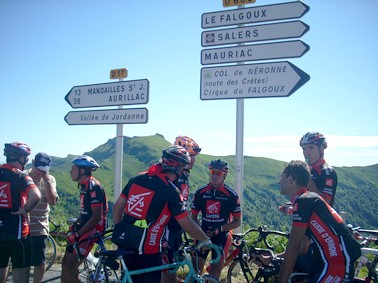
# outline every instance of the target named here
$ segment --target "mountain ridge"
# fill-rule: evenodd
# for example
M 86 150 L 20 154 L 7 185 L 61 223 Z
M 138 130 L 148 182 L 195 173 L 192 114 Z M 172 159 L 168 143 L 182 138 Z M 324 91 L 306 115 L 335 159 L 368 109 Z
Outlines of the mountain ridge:
M 272 228 L 284 230 L 290 226 L 290 219 L 284 217 L 278 213 L 277 206 L 288 200 L 279 193 L 278 178 L 286 162 L 263 157 L 244 156 L 243 205 L 243 224 L 249 226 L 267 225 Z M 378 185 L 378 164 L 368 166 L 342 167 L 335 167 L 339 181 L 335 202 L 335 211 L 346 211 L 347 222 L 357 226 L 372 229 L 377 229 L 378 223 L 375 212 L 378 211 L 377 199 Z M 145 170 L 160 159 L 162 149 L 167 147 L 171 144 L 160 133 L 149 136 L 124 137 L 123 144 L 123 164 L 122 177 L 124 186 L 131 177 Z M 69 155 L 65 158 L 53 157 L 53 164 L 51 168 L 51 173 L 57 180 L 57 188 L 60 195 L 60 201 L 53 209 L 51 215 L 64 221 L 64 218 L 74 217 L 78 215 L 79 200 L 77 187 L 70 177 L 69 172 L 73 155 Z M 114 200 L 114 174 L 116 139 L 114 138 L 85 153 L 93 157 L 101 166 L 93 175 L 100 180 L 106 190 L 111 207 Z M 221 156 L 216 156 L 200 154 L 196 158 L 196 162 L 191 172 L 190 179 L 191 195 L 200 186 L 208 182 L 208 173 L 207 164 L 212 160 L 220 158 L 229 163 L 230 169 L 225 183 L 235 188 L 235 155 Z

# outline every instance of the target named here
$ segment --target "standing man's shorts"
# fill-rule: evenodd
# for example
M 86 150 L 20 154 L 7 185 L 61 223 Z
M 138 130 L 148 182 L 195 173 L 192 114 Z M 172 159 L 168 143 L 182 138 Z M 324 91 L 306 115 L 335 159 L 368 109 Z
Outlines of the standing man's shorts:
M 37 236 L 31 236 L 32 248 L 31 266 L 38 266 L 45 262 L 46 260 L 46 251 L 47 239 L 47 235 L 41 235 Z

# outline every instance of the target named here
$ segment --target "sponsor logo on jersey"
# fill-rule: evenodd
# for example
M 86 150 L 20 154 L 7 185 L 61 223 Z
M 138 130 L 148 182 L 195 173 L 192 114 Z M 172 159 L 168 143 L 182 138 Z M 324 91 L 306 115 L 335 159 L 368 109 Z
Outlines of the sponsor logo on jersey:
M 151 204 L 152 199 L 155 193 L 154 191 L 145 188 L 136 184 L 133 184 L 130 189 L 130 191 L 128 195 L 127 205 L 126 210 L 127 214 L 140 219 L 145 219 L 148 211 Z

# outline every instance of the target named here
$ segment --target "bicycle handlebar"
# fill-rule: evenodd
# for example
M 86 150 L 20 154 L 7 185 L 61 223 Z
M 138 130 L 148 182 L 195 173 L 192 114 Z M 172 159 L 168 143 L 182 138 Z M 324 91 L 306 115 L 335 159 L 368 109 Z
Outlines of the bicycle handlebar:
M 215 264 L 219 262 L 221 258 L 222 254 L 222 248 L 219 246 L 215 244 L 212 243 L 205 246 L 215 251 L 217 256 L 216 257 L 215 259 L 210 260 L 211 265 L 212 264 Z
M 282 236 L 288 238 L 289 238 L 289 233 L 276 230 L 269 230 L 268 231 L 267 226 L 264 225 L 257 228 L 251 228 L 246 231 L 247 232 L 235 234 L 233 236 L 234 240 L 234 244 L 238 245 L 236 243 L 236 242 L 243 238 L 248 234 L 252 232 L 259 232 L 259 233 L 257 240 L 253 243 L 256 244 L 263 241 L 266 246 L 270 249 L 274 248 L 268 243 L 267 238 L 268 235 L 275 235 Z

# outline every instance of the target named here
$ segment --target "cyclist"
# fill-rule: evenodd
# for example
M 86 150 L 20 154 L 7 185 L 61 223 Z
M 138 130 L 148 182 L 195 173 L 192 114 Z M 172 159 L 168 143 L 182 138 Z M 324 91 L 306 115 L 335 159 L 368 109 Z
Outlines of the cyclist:
M 80 190 L 80 202 L 81 210 L 80 215 L 74 224 L 70 226 L 67 238 L 69 244 L 66 249 L 62 262 L 62 271 L 61 282 L 65 283 L 80 282 L 79 278 L 78 267 L 83 260 L 88 255 L 96 240 L 83 241 L 77 249 L 74 248 L 75 243 L 92 235 L 97 232 L 103 232 L 106 227 L 106 216 L 108 209 L 105 191 L 98 180 L 92 176 L 92 172 L 101 166 L 91 157 L 86 155 L 82 155 L 73 159 L 73 164 L 70 173 L 72 180 L 78 182 L 78 187 Z
M 221 271 L 231 243 L 232 237 L 230 230 L 237 228 L 241 225 L 241 211 L 239 198 L 235 191 L 231 189 L 228 185 L 224 184 L 229 169 L 227 163 L 219 159 L 210 162 L 208 167 L 210 171 L 210 183 L 201 187 L 195 192 L 192 203 L 191 214 L 194 221 L 199 223 L 198 216 L 200 212 L 202 216 L 201 226 L 213 243 L 219 245 L 223 250 L 223 254 L 222 258 L 219 262 L 210 265 L 210 274 L 219 279 Z M 200 272 L 202 272 L 209 250 L 199 252 L 198 267 Z M 216 254 L 212 252 L 212 258 L 216 258 Z
M 52 160 L 48 154 L 41 152 L 36 154 L 34 160 L 32 160 L 32 168 L 27 171 L 27 172 L 37 186 L 41 193 L 41 200 L 37 206 L 30 212 L 30 230 L 32 242 L 32 257 L 31 266 L 34 266 L 33 279 L 33 283 L 38 283 L 42 281 L 46 266 L 45 262 L 46 258 L 46 241 L 49 231 L 49 217 L 50 205 L 55 205 L 58 199 L 58 195 L 56 189 L 56 180 L 49 172 L 50 167 Z
M 12 266 L 12 276 L 14 282 L 28 282 L 31 258 L 31 241 L 28 220 L 30 211 L 37 205 L 41 197 L 40 193 L 32 178 L 23 172 L 24 168 L 28 161 L 28 157 L 31 153 L 29 146 L 22 142 L 14 142 L 10 143 L 6 143 L 4 149 L 4 154 L 6 158 L 6 164 L 0 166 L 0 249 L 0 282 L 5 282 L 7 277 L 9 260 L 11 258 Z
M 361 250 L 357 241 L 353 237 L 350 230 L 343 220 L 331 206 L 321 197 L 316 193 L 309 191 L 307 187 L 310 177 L 310 170 L 309 165 L 302 161 L 292 161 L 286 164 L 280 176 L 279 182 L 281 194 L 288 196 L 293 204 L 293 220 L 288 245 L 285 253 L 283 265 L 281 265 L 279 282 L 287 282 L 293 270 L 298 255 L 303 254 L 302 243 L 307 242 L 310 238 L 313 262 L 311 277 L 309 282 L 349 282 L 353 281 L 354 271 L 354 262 L 361 254 Z
M 327 203 L 333 206 L 335 197 L 337 184 L 338 182 L 336 173 L 333 167 L 328 164 L 324 159 L 324 151 L 327 147 L 326 139 L 321 133 L 317 132 L 307 132 L 300 140 L 300 145 L 302 148 L 303 152 L 306 162 L 310 165 L 311 171 L 311 178 L 308 186 L 308 190 L 316 192 L 320 195 L 325 199 Z
M 186 136 L 178 136 L 175 140 L 174 145 L 182 146 L 187 150 L 190 156 L 190 162 L 183 171 L 179 178 L 173 183 L 180 189 L 184 203 L 186 208 L 189 196 L 189 178 L 190 170 L 192 169 L 195 162 L 196 155 L 200 153 L 201 149 L 197 143 L 191 138 Z M 174 258 L 173 254 L 178 250 L 182 242 L 182 229 L 178 222 L 173 217 L 171 219 L 166 227 L 165 232 L 163 239 L 163 264 L 167 264 L 172 263 Z M 174 283 L 176 282 L 176 274 L 164 271 L 162 274 L 162 282 L 167 283 L 171 282 Z
M 209 237 L 204 233 L 198 225 L 191 220 L 183 204 L 180 191 L 174 184 L 190 161 L 190 156 L 186 149 L 180 146 L 174 145 L 162 150 L 162 156 L 159 163 L 153 165 L 145 172 L 143 172 L 132 178 L 125 187 L 113 208 L 113 221 L 115 225 L 112 238 L 113 242 L 121 248 L 132 249 L 136 253 L 124 257 L 127 267 L 132 270 L 162 265 L 162 260 L 160 250 L 160 245 L 164 228 L 172 216 L 176 219 L 182 228 L 194 238 L 201 241 L 200 246 L 210 243 Z M 156 271 L 133 276 L 132 278 L 133 282 L 160 282 L 161 278 L 161 271 Z

